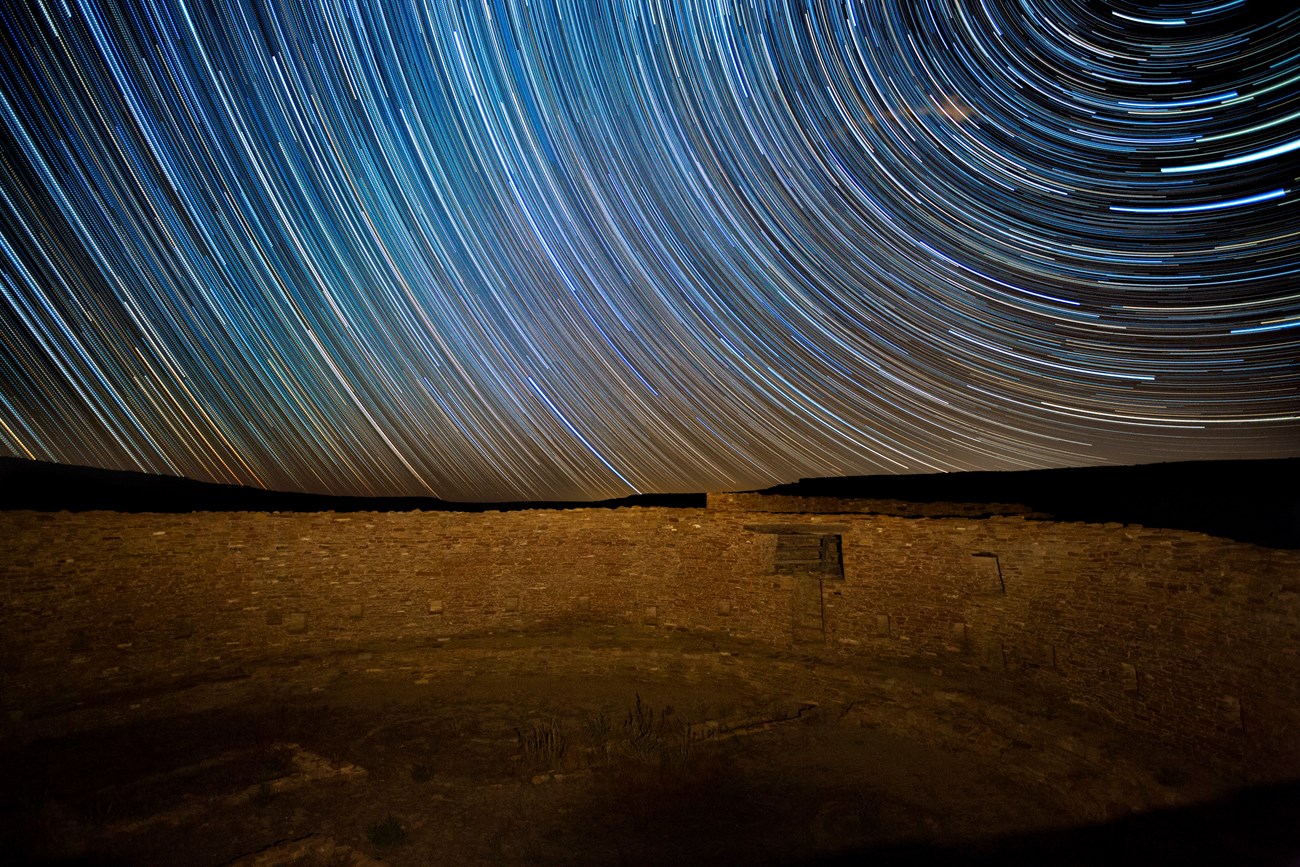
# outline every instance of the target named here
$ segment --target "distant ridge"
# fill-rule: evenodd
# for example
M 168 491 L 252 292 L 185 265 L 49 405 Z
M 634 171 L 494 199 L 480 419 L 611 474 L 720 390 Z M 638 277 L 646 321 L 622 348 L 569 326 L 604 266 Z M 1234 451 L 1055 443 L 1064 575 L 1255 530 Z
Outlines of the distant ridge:
M 1134 466 L 1108 466 L 1008 472 L 978 472 L 904 476 L 873 476 L 809 479 L 768 489 L 765 494 L 881 502 L 880 514 L 910 514 L 890 503 L 1014 504 L 1022 508 L 1009 513 L 1061 521 L 1114 522 L 1196 531 L 1272 547 L 1300 549 L 1300 458 L 1264 460 L 1175 462 Z
M 1300 457 L 1291 459 L 1168 463 L 1137 466 L 810 479 L 767 489 L 764 494 L 862 501 L 861 511 L 900 515 L 943 514 L 944 509 L 908 509 L 905 504 L 958 504 L 953 514 L 997 513 L 1066 521 L 1113 522 L 1198 531 L 1270 547 L 1300 548 Z M 592 502 L 460 503 L 431 498 L 335 496 L 271 491 L 134 472 L 77 467 L 0 456 L 0 509 L 148 512 L 236 511 L 341 512 L 414 510 L 476 512 L 495 510 L 642 507 L 703 508 L 705 494 L 655 494 Z M 1000 504 L 998 509 L 981 510 L 984 504 Z
M 705 507 L 705 494 L 652 494 L 592 502 L 459 503 L 431 497 L 380 497 L 344 496 L 270 491 L 242 486 L 211 483 L 171 476 L 57 464 L 0 456 L 0 510 L 28 509 L 39 511 L 106 511 L 180 513 L 203 511 L 286 511 L 290 512 L 431 511 L 478 512 L 500 510 L 583 508 L 612 508 L 632 506 Z

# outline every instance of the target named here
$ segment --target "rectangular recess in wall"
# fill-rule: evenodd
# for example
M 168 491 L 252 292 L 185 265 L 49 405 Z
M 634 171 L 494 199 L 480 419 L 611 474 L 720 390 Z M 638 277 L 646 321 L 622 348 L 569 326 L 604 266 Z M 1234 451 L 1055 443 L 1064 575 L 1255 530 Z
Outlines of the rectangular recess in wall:
M 1006 589 L 998 555 L 990 552 L 979 552 L 972 555 L 980 578 L 980 589 L 1005 594 Z
M 837 534 L 799 533 L 781 533 L 776 536 L 774 559 L 774 571 L 779 574 L 818 574 L 826 579 L 843 580 L 844 576 L 842 557 L 842 537 Z
M 1219 704 L 1223 720 L 1232 729 L 1237 730 L 1243 728 L 1243 721 L 1241 703 L 1239 697 L 1228 695 L 1222 695 L 1219 700 Z
M 1136 694 L 1139 688 L 1138 673 L 1134 665 L 1127 663 L 1121 663 L 1121 673 L 1124 692 Z
M 824 578 L 844 581 L 844 573 L 842 555 L 842 536 L 838 534 L 825 534 L 820 537 L 821 543 L 821 565 Z
M 820 536 L 808 533 L 780 534 L 775 539 L 774 571 L 778 573 L 794 573 L 819 572 L 821 568 L 821 549 Z

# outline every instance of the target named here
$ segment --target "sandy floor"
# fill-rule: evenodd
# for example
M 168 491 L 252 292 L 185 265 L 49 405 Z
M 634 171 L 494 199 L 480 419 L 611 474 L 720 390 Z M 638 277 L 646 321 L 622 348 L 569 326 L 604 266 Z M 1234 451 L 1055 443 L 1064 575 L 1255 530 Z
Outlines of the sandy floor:
M 1300 863 L 1300 796 L 1291 786 L 1220 799 L 1233 789 L 1189 762 L 1100 727 L 1047 696 L 1034 695 L 977 671 L 871 663 L 823 653 L 790 653 L 697 636 L 600 633 L 486 638 L 404 650 L 301 660 L 294 666 L 261 669 L 243 681 L 201 686 L 40 723 L 48 733 L 1 745 L 0 843 L 16 862 L 208 865 L 504 864 L 1099 863 Z

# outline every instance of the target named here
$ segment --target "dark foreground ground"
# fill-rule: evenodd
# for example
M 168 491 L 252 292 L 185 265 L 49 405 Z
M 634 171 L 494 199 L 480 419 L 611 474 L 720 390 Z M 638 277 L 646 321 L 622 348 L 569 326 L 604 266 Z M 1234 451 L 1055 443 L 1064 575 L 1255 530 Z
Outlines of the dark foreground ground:
M 977 672 L 778 651 L 717 638 L 606 632 L 492 637 L 369 653 L 313 658 L 251 672 L 246 679 L 145 696 L 103 697 L 72 713 L 11 723 L 0 748 L 0 843 L 6 863 L 224 865 L 626 864 L 1285 865 L 1300 865 L 1300 785 L 1241 790 L 1203 766 L 1103 728 L 1047 695 L 1029 695 Z

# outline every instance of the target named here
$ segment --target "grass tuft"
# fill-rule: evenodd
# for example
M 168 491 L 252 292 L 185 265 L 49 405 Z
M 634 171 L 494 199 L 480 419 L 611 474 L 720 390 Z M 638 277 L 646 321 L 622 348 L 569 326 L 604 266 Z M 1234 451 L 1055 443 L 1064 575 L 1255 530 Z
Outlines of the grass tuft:
M 553 718 L 539 723 L 534 723 L 526 730 L 515 729 L 522 755 L 522 760 L 526 766 L 540 770 L 553 770 L 559 766 L 567 750 L 567 740 L 559 721 Z
M 608 712 L 602 709 L 597 715 L 584 718 L 584 728 L 588 739 L 594 746 L 604 746 L 610 741 L 613 728 L 613 724 Z
M 663 769 L 679 770 L 689 761 L 694 741 L 687 723 L 676 718 L 672 706 L 667 706 L 660 710 L 643 701 L 638 693 L 624 720 L 623 727 L 626 752 L 633 757 L 648 762 L 657 761 Z

